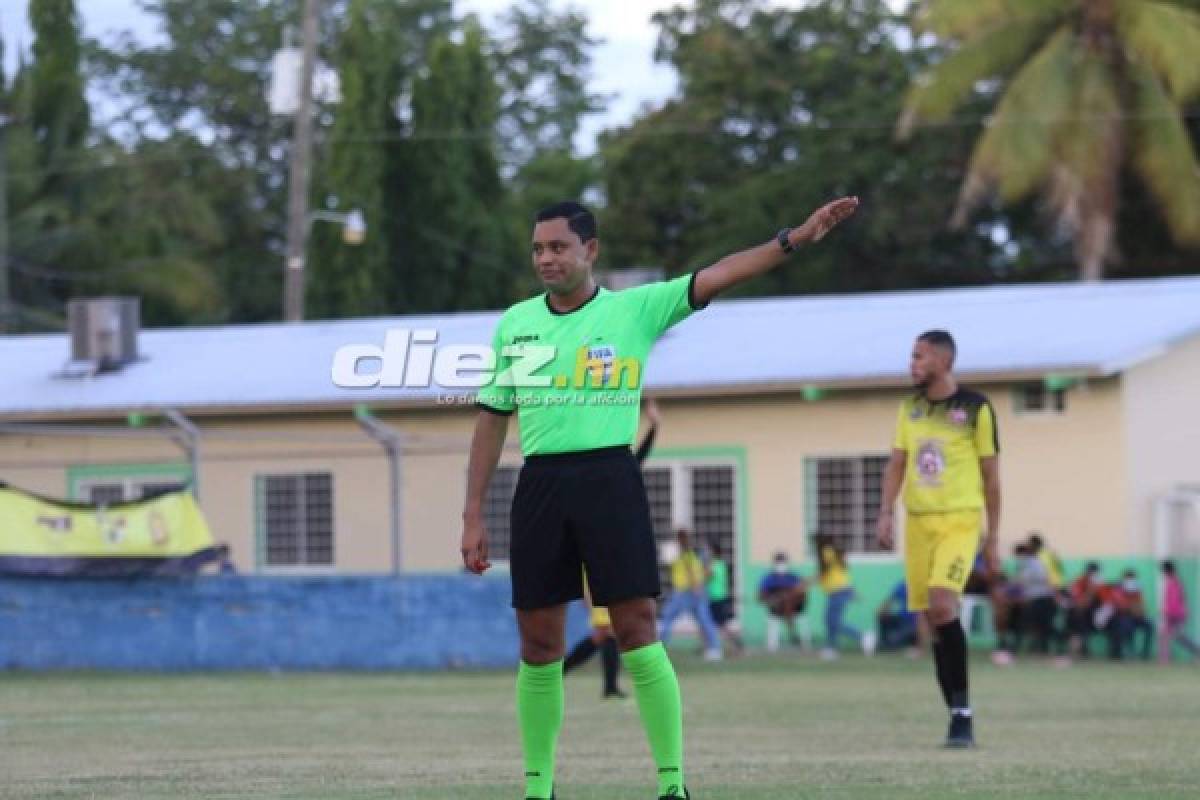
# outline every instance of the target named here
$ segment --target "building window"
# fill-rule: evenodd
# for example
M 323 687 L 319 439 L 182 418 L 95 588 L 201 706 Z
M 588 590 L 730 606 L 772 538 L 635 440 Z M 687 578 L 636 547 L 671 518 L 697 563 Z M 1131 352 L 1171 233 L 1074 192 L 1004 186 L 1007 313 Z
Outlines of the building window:
M 1014 411 L 1019 414 L 1042 413 L 1062 413 L 1066 411 L 1066 389 L 1048 389 L 1042 382 L 1017 385 L 1013 392 Z
M 76 486 L 76 497 L 94 505 L 104 505 L 141 500 L 183 488 L 186 484 L 175 481 L 164 481 L 161 477 L 149 478 L 127 477 L 129 478 L 84 480 L 79 481 Z
M 484 497 L 483 510 L 484 524 L 488 539 L 488 553 L 490 561 L 506 561 L 510 559 L 511 536 L 511 508 L 519 473 L 519 467 L 511 466 L 499 466 L 494 472 Z
M 126 498 L 126 486 L 121 482 L 114 483 L 99 483 L 81 484 L 78 490 L 82 493 L 84 501 L 96 506 L 105 506 L 124 502 Z
M 190 469 L 187 465 L 164 464 L 122 465 L 92 465 L 68 468 L 68 496 L 75 501 L 101 505 L 136 501 L 185 488 L 190 478 Z
M 258 530 L 260 563 L 267 567 L 333 566 L 334 560 L 333 521 L 333 487 L 331 473 L 303 473 L 295 474 L 258 476 L 257 481 L 257 502 L 260 525 Z
M 885 455 L 861 456 L 806 459 L 806 520 L 809 535 L 824 533 L 832 535 L 836 545 L 848 553 L 869 553 L 882 552 L 875 538 L 875 528 L 881 504 L 883 477 L 889 457 Z
M 660 578 L 665 591 L 670 591 L 670 565 L 678 554 L 676 530 L 682 526 L 693 533 L 693 544 L 706 552 L 715 546 L 719 549 L 729 567 L 731 592 L 736 608 L 738 595 L 736 537 L 736 471 L 733 465 L 697 463 L 678 461 L 665 464 L 657 461 L 643 470 L 643 477 L 660 557 Z
M 733 466 L 695 466 L 690 469 L 691 475 L 691 485 L 692 528 L 697 541 L 718 549 L 731 567 L 735 540 L 734 513 L 735 476 Z

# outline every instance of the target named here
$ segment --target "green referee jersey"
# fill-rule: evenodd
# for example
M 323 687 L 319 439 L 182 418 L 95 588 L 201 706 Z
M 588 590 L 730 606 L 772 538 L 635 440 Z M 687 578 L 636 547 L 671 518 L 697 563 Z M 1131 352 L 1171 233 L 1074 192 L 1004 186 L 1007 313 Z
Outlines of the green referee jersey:
M 636 434 L 646 358 L 656 340 L 669 328 L 696 311 L 692 291 L 694 274 L 614 292 L 601 288 L 579 308 L 567 313 L 553 311 L 545 293 L 510 307 L 499 320 L 493 341 L 497 366 L 492 381 L 479 391 L 478 402 L 485 409 L 505 415 L 517 411 L 522 449 L 525 456 L 579 451 L 632 444 Z

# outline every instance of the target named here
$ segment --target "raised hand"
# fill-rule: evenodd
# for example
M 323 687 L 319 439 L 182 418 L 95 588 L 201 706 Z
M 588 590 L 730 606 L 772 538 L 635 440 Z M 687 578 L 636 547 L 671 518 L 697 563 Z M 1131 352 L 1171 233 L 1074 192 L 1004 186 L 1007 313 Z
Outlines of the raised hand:
M 815 211 L 804 224 L 792 230 L 789 237 L 793 246 L 817 242 L 840 223 L 854 214 L 859 204 L 858 197 L 843 197 L 829 203 Z

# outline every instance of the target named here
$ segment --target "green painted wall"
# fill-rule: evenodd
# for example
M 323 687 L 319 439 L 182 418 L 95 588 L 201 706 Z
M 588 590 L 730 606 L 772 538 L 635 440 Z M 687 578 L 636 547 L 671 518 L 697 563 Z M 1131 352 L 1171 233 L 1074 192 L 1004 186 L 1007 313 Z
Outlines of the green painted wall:
M 876 611 L 903 575 L 902 563 L 897 560 L 850 563 L 851 576 L 858 596 L 847 612 L 846 621 L 860 629 L 874 629 Z M 1090 560 L 1095 560 L 1100 564 L 1102 578 L 1107 582 L 1118 580 L 1126 569 L 1134 569 L 1141 585 L 1148 614 L 1157 620 L 1159 592 L 1157 559 L 1133 558 L 1064 559 L 1067 580 L 1073 580 Z M 744 635 L 748 643 L 760 646 L 764 640 L 766 615 L 764 608 L 756 600 L 756 587 L 771 565 L 762 563 L 747 564 L 745 574 L 749 580 L 742 595 L 741 620 Z M 1176 560 L 1178 572 L 1184 584 L 1193 612 L 1190 625 L 1194 639 L 1200 627 L 1195 611 L 1200 590 L 1200 559 Z M 815 640 L 819 644 L 824 641 L 824 621 L 825 595 L 817 589 L 811 592 L 806 612 Z M 803 562 L 792 566 L 811 582 L 816 572 L 815 563 Z M 989 637 L 974 635 L 971 644 L 982 647 L 993 644 Z M 1014 565 L 1008 561 L 1005 569 L 1011 573 Z

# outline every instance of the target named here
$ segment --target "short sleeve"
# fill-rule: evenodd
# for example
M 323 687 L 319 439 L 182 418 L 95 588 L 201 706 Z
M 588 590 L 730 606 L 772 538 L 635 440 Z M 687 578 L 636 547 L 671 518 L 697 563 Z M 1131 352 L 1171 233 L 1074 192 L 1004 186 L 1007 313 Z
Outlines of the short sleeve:
M 504 322 L 503 317 L 497 325 L 492 344 L 492 348 L 495 355 L 495 367 L 492 381 L 480 389 L 477 398 L 478 405 L 485 410 L 504 415 L 511 415 L 515 410 L 515 390 L 511 380 L 504 380 L 511 365 L 512 357 L 504 355 L 505 349 Z
M 898 409 L 893 442 L 893 449 L 908 451 L 909 449 L 907 442 L 907 427 L 908 415 L 906 412 L 906 403 L 902 403 Z
M 995 456 L 999 451 L 998 432 L 991 403 L 986 401 L 980 408 L 977 417 L 975 431 L 975 446 L 977 454 L 980 458 Z
M 691 273 L 671 280 L 652 283 L 626 290 L 637 295 L 641 303 L 641 319 L 645 321 L 651 335 L 656 338 L 673 326 L 704 306 L 697 305 L 694 296 L 694 284 L 695 274 Z

